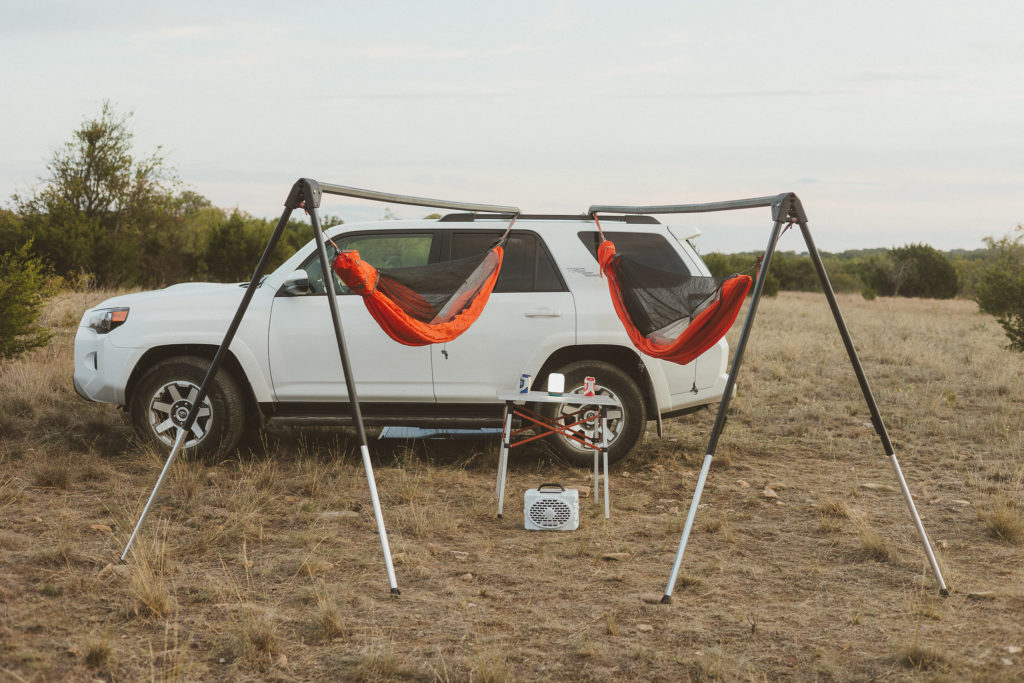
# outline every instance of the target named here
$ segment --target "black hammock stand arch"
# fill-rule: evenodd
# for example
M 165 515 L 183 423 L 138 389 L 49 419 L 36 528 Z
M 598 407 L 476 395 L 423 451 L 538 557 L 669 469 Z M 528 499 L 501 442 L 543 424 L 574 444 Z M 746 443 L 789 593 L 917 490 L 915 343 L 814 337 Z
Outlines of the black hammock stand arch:
M 182 449 L 186 436 L 192 429 L 212 380 L 216 375 L 266 270 L 273 252 L 293 212 L 297 209 L 305 210 L 309 215 L 324 280 L 331 291 L 332 271 L 318 210 L 323 194 L 352 197 L 388 203 L 507 215 L 519 216 L 519 207 L 442 200 L 395 194 L 319 182 L 308 178 L 300 178 L 293 186 L 284 204 L 285 208 L 262 254 L 234 316 L 194 398 L 188 416 L 179 427 L 169 455 L 120 558 L 125 561 L 176 456 Z M 344 335 L 340 311 L 336 296 L 326 296 L 344 376 L 352 422 L 357 431 L 377 529 L 381 544 L 391 594 L 400 594 L 368 447 L 368 443 Z M 480 267 L 470 271 L 467 278 L 474 281 L 471 287 L 479 296 L 487 284 L 480 285 L 480 280 L 489 280 L 492 288 L 501 262 L 501 244 L 508 235 L 508 230 L 482 260 L 494 270 L 493 276 L 481 277 Z M 435 318 L 441 316 L 448 323 L 458 317 L 446 300 L 437 311 L 432 308 Z M 416 303 L 439 305 L 417 294 Z M 399 279 L 393 278 L 398 288 L 404 286 Z M 490 257 L 497 252 L 497 263 Z M 377 287 L 364 287 L 376 291 Z M 466 291 L 460 289 L 455 296 Z
M 736 349 L 687 518 L 662 603 L 670 603 L 690 532 L 726 416 L 772 257 L 783 229 L 798 224 L 871 414 L 871 420 L 897 476 L 903 494 L 941 593 L 948 596 L 948 591 L 842 315 L 833 290 L 810 233 L 803 208 L 795 193 L 785 193 L 773 196 L 704 204 L 641 206 L 594 205 L 587 212 L 597 223 L 599 214 L 683 214 L 771 207 L 774 225 L 753 286 L 752 297 Z M 169 455 L 120 558 L 125 562 L 177 454 L 182 450 L 187 435 L 191 432 L 203 402 L 266 270 L 272 253 L 295 209 L 304 209 L 310 216 L 325 283 L 332 282 L 332 272 L 318 211 L 323 194 L 354 197 L 382 202 L 511 216 L 510 230 L 520 212 L 518 207 L 432 199 L 360 189 L 302 178 L 295 182 L 284 204 L 285 209 L 269 239 L 235 313 L 201 383 L 186 419 L 180 424 Z M 445 325 L 454 322 L 464 310 L 449 304 L 452 297 L 463 298 L 467 304 L 489 294 L 487 281 L 496 279 L 494 254 L 500 269 L 501 245 L 509 230 L 468 273 L 463 285 L 441 302 L 432 299 L 432 294 L 407 287 L 417 279 L 408 273 L 392 273 L 334 264 L 334 272 L 351 274 L 354 284 L 368 292 L 380 289 L 379 283 L 389 277 L 396 284 L 384 287 L 386 297 L 400 307 L 398 318 L 406 317 L 416 323 Z M 352 421 L 356 429 L 391 593 L 399 593 L 356 389 L 346 347 L 339 307 L 335 297 L 326 295 L 346 385 Z M 432 343 L 417 325 L 412 325 L 413 338 L 403 341 L 385 329 L 398 342 Z M 620 315 L 627 330 L 635 323 L 632 314 Z M 696 310 L 684 316 L 693 324 L 702 313 Z M 412 289 L 412 296 L 406 300 L 403 288 Z M 467 327 L 473 320 L 462 320 Z
M 784 193 L 773 196 L 712 203 L 646 206 L 598 205 L 590 207 L 589 213 L 594 216 L 603 213 L 632 214 L 688 214 L 771 207 L 773 226 L 754 284 L 748 311 L 735 349 L 726 384 L 719 406 L 669 579 L 661 602 L 669 605 L 678 576 L 701 496 L 727 415 L 748 340 L 774 252 L 782 233 L 794 224 L 799 226 L 808 251 L 869 410 L 872 424 L 895 471 L 904 499 L 916 528 L 941 595 L 948 596 L 949 592 L 903 473 L 847 327 L 825 269 L 810 232 L 802 204 L 795 193 Z

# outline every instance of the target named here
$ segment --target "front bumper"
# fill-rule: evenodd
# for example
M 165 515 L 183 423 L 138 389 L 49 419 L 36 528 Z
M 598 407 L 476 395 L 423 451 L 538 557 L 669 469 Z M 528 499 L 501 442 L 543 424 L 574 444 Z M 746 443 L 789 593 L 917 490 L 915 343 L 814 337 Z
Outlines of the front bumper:
M 83 390 L 79 384 L 77 375 L 74 374 L 72 375 L 73 385 L 76 393 L 82 398 L 87 401 L 94 402 L 94 399 L 90 398 Z
M 133 348 L 121 348 L 112 344 L 108 335 L 100 335 L 88 327 L 79 327 L 76 335 L 74 347 L 74 368 L 73 383 L 76 392 L 86 400 L 124 405 L 126 396 L 126 386 L 132 370 L 141 355 L 141 351 Z

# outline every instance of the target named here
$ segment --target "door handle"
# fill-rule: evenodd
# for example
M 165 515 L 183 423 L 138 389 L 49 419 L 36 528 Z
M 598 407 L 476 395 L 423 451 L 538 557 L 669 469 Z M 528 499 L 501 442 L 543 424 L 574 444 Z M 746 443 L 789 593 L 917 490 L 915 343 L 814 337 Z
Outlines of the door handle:
M 524 315 L 529 318 L 544 317 L 561 317 L 561 311 L 559 310 L 545 307 L 543 308 L 534 309 L 526 311 Z

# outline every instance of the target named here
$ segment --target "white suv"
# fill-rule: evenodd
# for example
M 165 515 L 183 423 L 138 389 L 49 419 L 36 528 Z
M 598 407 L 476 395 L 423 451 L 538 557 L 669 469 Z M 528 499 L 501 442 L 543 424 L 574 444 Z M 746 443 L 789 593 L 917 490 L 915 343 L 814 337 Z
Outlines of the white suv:
M 613 416 L 610 460 L 619 460 L 641 439 L 648 422 L 684 414 L 720 399 L 726 383 L 727 343 L 722 340 L 689 365 L 682 366 L 645 357 L 634 349 L 617 317 L 595 257 L 599 234 L 589 216 L 523 216 L 519 217 L 509 237 L 500 278 L 480 318 L 463 335 L 446 344 L 410 347 L 393 342 L 370 316 L 360 298 L 335 279 L 344 330 L 364 420 L 370 424 L 445 427 L 500 427 L 502 407 L 495 394 L 515 388 L 522 373 L 530 374 L 542 389 L 550 372 L 564 373 L 567 393 L 581 388 L 586 375 L 596 377 L 599 393 L 616 396 L 624 408 Z M 311 241 L 261 281 L 185 445 L 207 455 L 232 450 L 247 425 L 341 425 L 350 423 L 346 390 L 315 244 Z M 246 284 L 186 283 L 161 290 L 116 296 L 85 312 L 76 337 L 74 385 L 86 399 L 116 404 L 128 410 L 134 427 L 142 436 L 172 443 L 176 426 L 183 423 L 207 368 L 241 300 Z M 393 221 L 335 226 L 326 231 L 340 249 L 357 249 L 364 260 L 378 267 L 424 265 L 484 252 L 505 229 L 508 219 L 472 214 L 451 214 L 437 220 Z M 685 268 L 693 275 L 710 274 L 688 240 L 699 232 L 667 226 L 648 216 L 602 216 L 602 226 L 618 250 L 665 269 Z M 550 443 L 574 463 L 585 465 L 593 460 L 570 439 L 555 435 Z

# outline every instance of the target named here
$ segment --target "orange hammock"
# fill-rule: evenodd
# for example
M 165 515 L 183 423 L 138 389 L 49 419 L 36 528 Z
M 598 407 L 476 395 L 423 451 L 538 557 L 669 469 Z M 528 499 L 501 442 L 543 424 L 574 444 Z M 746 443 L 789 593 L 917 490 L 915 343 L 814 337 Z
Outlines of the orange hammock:
M 503 256 L 504 235 L 482 258 L 478 256 L 422 266 L 378 269 L 361 259 L 356 250 L 340 251 L 334 260 L 333 269 L 347 286 L 362 297 L 368 310 L 386 334 L 401 344 L 415 346 L 452 341 L 466 330 L 480 315 L 499 277 Z
M 617 253 L 613 242 L 604 239 L 598 247 L 598 259 L 603 274 L 607 276 L 610 293 L 616 311 L 634 345 L 647 355 L 681 364 L 690 363 L 722 338 L 735 321 L 752 281 L 749 275 L 734 275 L 723 279 L 670 272 L 650 267 Z

